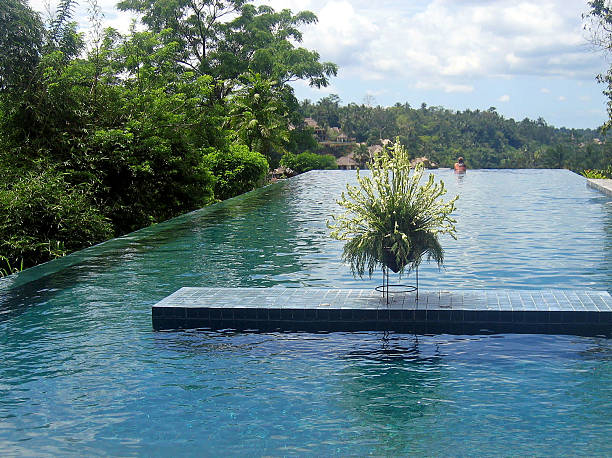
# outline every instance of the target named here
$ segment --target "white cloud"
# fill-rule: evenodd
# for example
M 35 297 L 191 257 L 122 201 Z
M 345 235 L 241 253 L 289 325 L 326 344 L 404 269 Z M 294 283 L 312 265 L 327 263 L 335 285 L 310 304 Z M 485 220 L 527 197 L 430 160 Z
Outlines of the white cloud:
M 124 33 L 128 31 L 131 23 L 135 16 L 130 13 L 119 11 L 116 7 L 118 0 L 97 0 L 98 5 L 103 14 L 104 27 L 112 27 Z M 73 12 L 73 19 L 79 23 L 80 30 L 88 33 L 90 26 L 89 2 L 86 0 L 82 0 L 75 5 Z M 41 13 L 43 20 L 49 19 L 49 14 L 53 14 L 59 2 L 58 0 L 30 0 L 29 5 L 35 10 Z
M 559 96 L 558 99 L 558 101 L 562 102 L 566 100 L 566 97 L 564 96 Z
M 315 49 L 322 55 L 325 60 L 331 60 L 340 66 L 349 68 L 358 62 L 363 62 L 363 53 L 378 34 L 378 26 L 371 19 L 364 15 L 356 12 L 351 3 L 345 0 L 328 1 L 317 13 L 318 19 L 317 27 L 310 27 L 305 34 L 305 43 L 306 47 Z M 390 65 L 386 62 L 387 55 L 381 55 L 377 63 L 382 71 Z
M 386 2 L 379 8 L 370 1 L 311 0 L 309 6 L 319 17 L 321 23 L 305 32 L 305 46 L 319 50 L 324 59 L 335 61 L 345 69 L 347 76 L 370 80 L 383 79 L 390 76 L 411 81 L 413 87 L 422 88 L 426 86 L 446 90 L 472 87 L 477 78 L 511 78 L 519 76 L 549 76 L 591 80 L 601 68 L 601 59 L 588 48 L 581 25 L 581 15 L 585 5 L 563 0 L 495 0 L 486 1 L 432 0 L 409 8 L 402 2 Z M 289 1 L 299 8 L 298 2 Z
M 442 89 L 447 93 L 469 93 L 474 91 L 474 87 L 472 85 L 462 84 L 453 84 L 443 83 L 442 85 Z
M 540 89 L 540 92 L 546 94 L 550 93 L 550 90 L 548 88 L 544 87 Z
M 501 96 L 498 99 L 499 102 L 501 102 L 505 103 L 510 101 L 510 96 L 506 94 Z
M 379 85 L 390 79 L 406 81 L 405 86 L 411 89 L 441 90 L 447 93 L 473 93 L 480 79 L 493 78 L 507 82 L 518 77 L 555 77 L 590 82 L 607 64 L 587 46 L 581 22 L 581 14 L 586 8 L 584 2 L 561 0 L 424 0 L 413 2 L 354 0 L 256 0 L 256 4 L 268 4 L 278 10 L 288 8 L 295 12 L 306 9 L 313 11 L 318 17 L 318 23 L 302 28 L 304 39 L 302 46 L 319 51 L 322 60 L 336 62 L 342 71 L 337 80 L 350 80 L 354 86 L 357 81 L 376 81 Z M 126 32 L 132 18 L 130 14 L 119 12 L 115 7 L 117 0 L 97 0 L 105 12 L 107 24 Z M 87 0 L 81 0 L 74 17 L 86 28 Z M 33 8 L 43 11 L 46 0 L 30 0 Z M 544 86 L 541 93 L 550 93 Z M 50 0 L 53 5 L 59 0 Z
M 427 80 L 420 80 L 413 84 L 416 89 L 428 90 L 432 90 L 441 89 L 447 93 L 469 93 L 474 91 L 474 87 L 472 85 L 464 84 L 451 84 L 446 82 L 439 79 L 431 79 Z
M 385 94 L 389 92 L 388 91 L 387 89 L 367 89 L 366 91 L 366 95 L 376 97 L 376 96 L 380 96 Z

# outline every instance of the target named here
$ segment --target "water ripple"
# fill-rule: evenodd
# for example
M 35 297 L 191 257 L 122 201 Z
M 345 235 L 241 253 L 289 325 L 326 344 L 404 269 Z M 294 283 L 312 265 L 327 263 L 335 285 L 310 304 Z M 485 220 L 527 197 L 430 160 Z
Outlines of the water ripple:
M 7 455 L 210 455 L 220 453 L 231 455 L 612 455 L 612 347 L 609 339 L 559 336 L 387 336 L 377 333 L 285 334 L 250 334 L 191 331 L 152 333 L 150 306 L 182 286 L 318 286 L 367 287 L 377 285 L 378 279 L 355 280 L 340 259 L 343 244 L 329 239 L 325 225 L 346 182 L 355 182 L 354 172 L 312 172 L 46 264 L 0 282 L 0 450 Z M 565 171 L 470 171 L 460 180 L 449 171 L 438 171 L 435 176 L 445 179 L 450 195 L 459 193 L 457 224 L 459 241 L 445 240 L 446 266 L 442 271 L 428 264 L 420 271 L 420 285 L 433 288 L 588 288 L 612 290 L 612 209 L 608 199 L 586 188 L 583 178 Z

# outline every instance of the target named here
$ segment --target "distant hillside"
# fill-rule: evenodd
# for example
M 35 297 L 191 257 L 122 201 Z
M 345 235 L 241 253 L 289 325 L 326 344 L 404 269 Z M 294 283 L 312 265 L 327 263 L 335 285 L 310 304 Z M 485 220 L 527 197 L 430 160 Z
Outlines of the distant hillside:
M 398 136 L 402 142 L 407 145 L 413 157 L 425 156 L 444 167 L 452 166 L 458 156 L 463 156 L 470 168 L 566 168 L 578 171 L 594 168 L 604 168 L 612 163 L 612 149 L 598 130 L 557 128 L 549 125 L 542 119 L 517 121 L 502 117 L 493 106 L 485 111 L 475 110 L 455 111 L 439 107 L 429 107 L 423 104 L 418 108 L 411 107 L 408 103 L 385 107 L 350 104 L 342 106 L 338 97 L 333 95 L 314 103 L 308 100 L 302 101 L 300 106 L 303 117 L 314 119 L 322 128 L 337 127 L 349 138 L 358 142 L 365 142 L 369 145 L 379 143 L 381 139 L 393 139 Z

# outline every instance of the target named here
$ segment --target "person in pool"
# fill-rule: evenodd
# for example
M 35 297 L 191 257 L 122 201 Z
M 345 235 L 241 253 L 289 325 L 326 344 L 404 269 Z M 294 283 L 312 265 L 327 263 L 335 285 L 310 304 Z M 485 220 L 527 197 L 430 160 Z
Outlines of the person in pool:
M 464 161 L 463 157 L 459 157 L 457 161 L 454 165 L 454 168 L 455 172 L 466 172 L 467 168 L 464 162 Z

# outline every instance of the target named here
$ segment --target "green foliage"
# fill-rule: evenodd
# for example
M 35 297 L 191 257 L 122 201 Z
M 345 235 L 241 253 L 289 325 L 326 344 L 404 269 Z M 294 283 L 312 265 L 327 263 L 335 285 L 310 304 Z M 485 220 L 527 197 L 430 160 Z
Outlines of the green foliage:
M 0 188 L 0 256 L 5 266 L 5 273 L 13 273 L 17 265 L 28 267 L 105 240 L 113 235 L 112 225 L 92 204 L 92 195 L 88 185 L 84 184 L 74 186 L 67 182 L 64 175 L 50 168 L 41 172 L 27 172 L 24 176 L 3 184 Z
M 356 161 L 360 168 L 364 168 L 369 163 L 370 159 L 370 154 L 368 148 L 363 144 L 359 144 L 354 147 L 353 153 L 353 157 L 355 161 Z
M 326 155 L 307 152 L 297 154 L 287 153 L 281 158 L 280 165 L 291 169 L 298 174 L 313 170 L 333 170 L 337 169 L 337 164 L 334 156 L 327 154 Z
M 245 145 L 231 145 L 228 151 L 215 151 L 210 153 L 205 157 L 205 161 L 215 177 L 214 192 L 215 198 L 224 200 L 252 190 L 261 185 L 265 182 L 268 171 L 268 163 L 265 157 L 258 153 L 250 151 Z
M 289 130 L 289 141 L 287 147 L 288 151 L 295 154 L 306 151 L 313 151 L 317 149 L 319 145 L 314 136 L 314 130 L 306 126 L 302 125 Z
M 612 6 L 609 0 L 592 0 L 588 2 L 589 11 L 582 17 L 587 20 L 585 27 L 591 34 L 591 40 L 594 45 L 602 50 L 604 53 L 609 54 L 612 50 Z M 608 99 L 607 106 L 608 120 L 604 124 L 602 129 L 604 133 L 612 127 L 612 65 L 605 74 L 600 74 L 596 76 L 598 82 L 605 84 L 607 86 L 603 93 Z
M 410 271 L 418 267 L 425 256 L 436 261 L 440 266 L 443 262 L 444 253 L 438 239 L 440 234 L 449 234 L 455 238 L 455 220 L 451 218 L 458 196 L 446 202 L 440 198 L 447 192 L 443 182 L 435 183 L 432 174 L 424 185 L 420 185 L 424 170 L 421 164 L 410 174 L 410 159 L 408 153 L 398 140 L 391 151 L 386 149 L 374 156 L 371 166 L 371 176 L 358 174 L 358 186 L 347 185 L 347 191 L 337 203 L 346 211 L 333 217 L 333 223 L 328 222 L 332 238 L 345 241 L 343 260 L 349 263 L 353 274 L 362 277 L 367 270 L 370 278 L 377 266 L 385 266 L 396 272 Z
M 299 27 L 316 22 L 316 15 L 305 10 L 294 15 L 287 9 L 277 12 L 268 6 L 255 6 L 244 0 L 124 0 L 117 5 L 123 11 L 131 10 L 142 14 L 142 20 L 152 32 L 170 31 L 169 40 L 178 43 L 181 61 L 200 74 L 211 75 L 215 81 L 217 98 L 225 98 L 231 91 L 231 86 L 228 82 L 248 73 L 261 74 L 263 78 L 275 81 L 279 88 L 291 81 L 301 79 L 316 87 L 323 87 L 329 84 L 328 78 L 337 74 L 336 64 L 326 62 L 320 63 L 318 53 L 294 46 L 303 40 Z
M 27 87 L 33 77 L 33 73 L 40 59 L 43 44 L 44 28 L 39 15 L 30 8 L 25 0 L 1 0 L 0 5 L 0 91 L 10 89 L 19 89 Z
M 47 46 L 47 52 L 60 51 L 67 61 L 72 58 L 78 56 L 85 44 L 82 34 L 77 33 L 77 22 L 71 21 L 73 14 L 73 8 L 78 3 L 77 0 L 60 0 L 56 10 L 55 16 L 52 19 L 48 29 L 46 48 Z
M 467 110 L 460 112 L 439 107 L 428 107 L 424 104 L 419 108 L 414 108 L 406 103 L 387 107 L 350 104 L 343 106 L 339 104 L 339 97 L 331 95 L 313 103 L 308 100 L 303 101 L 300 108 L 304 117 L 313 117 L 321 126 L 340 126 L 345 134 L 369 145 L 379 144 L 382 139 L 398 138 L 408 146 L 413 157 L 426 157 L 443 167 L 452 167 L 458 156 L 463 156 L 469 168 L 566 168 L 578 171 L 588 168 L 604 168 L 612 162 L 612 145 L 598 141 L 599 132 L 589 129 L 558 129 L 548 125 L 543 119 L 518 121 L 503 118 L 493 107 L 485 111 L 477 110 Z M 321 146 L 318 151 L 328 151 L 327 147 Z
M 585 169 L 582 174 L 584 176 L 587 178 L 600 179 L 611 179 L 612 177 L 612 165 L 610 165 L 607 169 L 601 170 L 599 170 Z
M 41 75 L 36 87 L 24 94 L 23 99 L 3 120 L 10 146 L 20 149 L 20 155 L 7 155 L 7 161 L 15 160 L 13 166 L 42 158 L 54 164 L 75 183 L 90 183 L 99 210 L 113 222 L 116 234 L 122 234 L 206 205 L 212 201 L 212 178 L 203 161 L 200 148 L 223 143 L 224 133 L 218 129 L 219 118 L 217 108 L 202 109 L 208 103 L 210 92 L 210 77 L 197 77 L 192 73 L 176 73 L 173 58 L 174 45 L 164 45 L 160 36 L 144 32 L 136 33 L 118 45 L 107 39 L 108 48 L 103 49 L 99 63 L 102 70 L 97 74 L 95 62 L 76 59 L 65 64 L 63 53 L 55 51 L 43 58 L 39 66 Z M 105 59 L 114 58 L 112 64 Z
M 96 188 L 96 195 L 103 204 L 102 210 L 112 221 L 119 233 L 125 233 L 156 222 L 160 222 L 182 213 L 202 207 L 211 202 L 213 180 L 200 152 L 191 146 L 165 135 L 163 129 L 157 132 L 153 131 L 155 124 L 148 126 L 139 123 L 140 129 L 130 125 L 124 130 L 114 129 L 96 131 L 93 135 L 89 146 L 95 153 L 91 165 L 96 171 L 96 179 L 100 181 Z
M 249 149 L 257 151 L 274 160 L 277 153 L 285 150 L 285 146 L 288 142 L 289 136 L 286 107 L 279 95 L 274 89 L 274 81 L 263 79 L 260 74 L 249 74 L 242 75 L 242 87 L 232 98 L 232 104 L 230 112 L 230 125 L 236 133 L 237 139 L 247 145 Z
M 23 259 L 19 266 L 15 266 L 11 265 L 10 259 L 4 256 L 0 255 L 0 266 L 5 266 L 0 268 L 0 278 L 6 276 L 22 271 L 24 268 Z
M 297 148 L 313 141 L 311 132 L 290 135 L 290 126 L 300 126 L 299 105 L 288 82 L 303 78 L 316 87 L 325 86 L 337 70 L 334 64 L 319 62 L 318 53 L 297 47 L 301 39 L 300 27 L 317 21 L 313 13 L 280 11 L 241 0 L 124 0 L 122 8 L 141 12 L 145 30 L 134 25 L 126 36 L 112 29 L 102 30 L 97 1 L 90 2 L 92 40 L 85 52 L 84 39 L 72 19 L 75 0 L 62 0 L 46 28 L 23 0 L 0 0 L 0 166 L 11 185 L 2 187 L 3 211 L 12 216 L 3 227 L 0 268 L 12 273 L 22 260 L 26 266 L 78 249 L 105 236 L 119 235 L 249 190 L 264 183 L 270 161 L 275 164 L 289 145 Z M 45 216 L 50 232 L 42 224 L 30 226 L 41 234 L 25 233 L 13 221 L 59 209 L 79 208 L 86 223 L 83 230 L 93 226 L 98 216 L 105 226 L 90 237 L 73 235 L 74 221 L 66 209 L 58 213 L 63 222 L 56 224 Z M 20 180 L 31 182 L 32 192 L 41 189 L 54 195 L 46 200 L 33 195 L 36 206 L 29 206 L 19 197 L 28 194 Z M 48 170 L 33 175 L 32 170 Z
M 318 53 L 295 46 L 302 41 L 301 27 L 316 22 L 316 16 L 307 10 L 293 14 L 288 8 L 278 12 L 268 6 L 256 6 L 244 0 L 125 0 L 119 3 L 119 9 L 138 12 L 150 32 L 164 34 L 164 42 L 176 45 L 176 62 L 199 75 L 210 75 L 213 89 L 211 99 L 229 107 L 227 127 L 235 132 L 235 136 L 251 150 L 264 154 L 272 166 L 276 164 L 289 145 L 289 123 L 298 124 L 302 121 L 296 114 L 298 105 L 289 82 L 299 80 L 307 80 L 311 86 L 322 87 L 329 85 L 329 78 L 337 73 L 336 64 L 319 61 Z
M 332 94 L 320 99 L 316 105 L 310 105 L 311 110 L 306 116 L 313 117 L 323 128 L 332 127 L 341 127 L 339 109 L 341 100 L 337 94 Z M 304 101 L 306 107 L 309 105 L 308 101 Z

